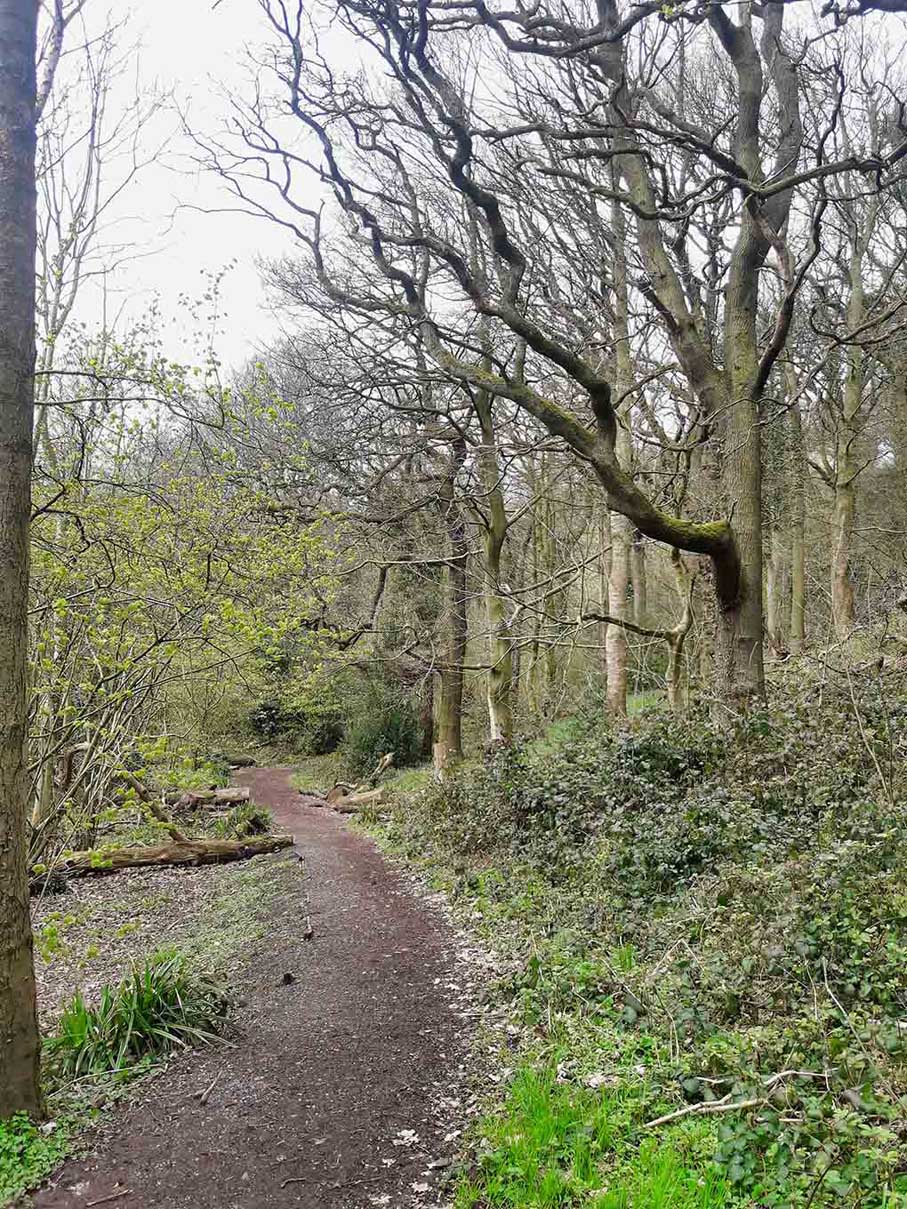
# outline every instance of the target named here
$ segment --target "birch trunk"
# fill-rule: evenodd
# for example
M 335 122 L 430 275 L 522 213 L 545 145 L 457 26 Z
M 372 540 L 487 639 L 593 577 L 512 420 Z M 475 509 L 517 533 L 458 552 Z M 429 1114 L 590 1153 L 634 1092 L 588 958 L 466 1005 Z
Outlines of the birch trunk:
M 807 469 L 804 448 L 800 407 L 796 395 L 796 383 L 788 379 L 788 389 L 791 397 L 789 415 L 790 442 L 792 463 L 791 484 L 790 568 L 791 580 L 790 619 L 790 650 L 795 656 L 803 652 L 806 640 L 806 591 L 805 558 L 806 545 L 805 532 L 806 504 L 805 498 Z
M 487 519 L 484 529 L 485 578 L 485 605 L 489 636 L 489 667 L 486 684 L 486 694 L 489 717 L 489 737 L 491 743 L 507 743 L 512 739 L 513 725 L 512 693 L 513 673 L 512 640 L 507 613 L 507 602 L 501 588 L 502 554 L 508 526 L 493 424 L 491 396 L 486 392 L 476 392 L 475 405 L 482 433 L 482 444 L 479 451 L 479 468 Z
M 442 772 L 462 757 L 462 719 L 465 659 L 467 642 L 467 584 L 466 565 L 468 554 L 467 534 L 460 508 L 455 496 L 455 475 L 465 452 L 458 447 L 450 475 L 443 481 L 439 495 L 448 539 L 450 556 L 446 567 L 445 590 L 443 662 L 439 676 L 434 763 L 437 772 Z

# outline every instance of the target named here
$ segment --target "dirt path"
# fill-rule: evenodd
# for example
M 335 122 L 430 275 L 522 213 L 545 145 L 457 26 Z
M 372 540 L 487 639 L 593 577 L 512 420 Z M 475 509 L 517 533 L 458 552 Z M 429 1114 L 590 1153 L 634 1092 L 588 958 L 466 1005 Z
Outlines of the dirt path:
M 437 1204 L 436 1178 L 444 1168 L 450 1101 L 455 1098 L 464 1029 L 454 1004 L 462 980 L 454 968 L 452 936 L 437 913 L 417 898 L 370 844 L 329 811 L 301 806 L 285 769 L 254 769 L 238 777 L 296 838 L 296 851 L 304 858 L 297 901 L 282 903 L 247 966 L 236 975 L 244 999 L 238 1048 L 199 1051 L 153 1082 L 99 1133 L 87 1158 L 66 1163 L 52 1185 L 34 1197 L 35 1207 L 84 1207 L 102 1200 L 116 1209 L 259 1209 L 288 1206 L 352 1209 Z M 206 1107 L 196 1096 L 217 1078 Z M 307 916 L 315 936 L 304 940 Z

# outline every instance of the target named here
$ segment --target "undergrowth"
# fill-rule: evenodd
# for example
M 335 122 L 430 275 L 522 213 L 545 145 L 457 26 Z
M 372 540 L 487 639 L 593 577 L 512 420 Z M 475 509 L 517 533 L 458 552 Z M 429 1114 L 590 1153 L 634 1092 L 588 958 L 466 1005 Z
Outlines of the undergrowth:
M 211 977 L 191 970 L 182 954 L 165 950 L 134 966 L 117 987 L 104 986 L 95 1004 L 89 1006 L 79 991 L 64 1008 L 55 1034 L 45 1041 L 45 1052 L 50 1063 L 63 1078 L 77 1079 L 87 1076 L 127 1073 L 142 1061 L 158 1059 L 178 1049 L 212 1042 L 223 1030 L 229 1003 L 222 989 Z
M 401 795 L 384 837 L 400 854 L 429 866 L 504 961 L 495 995 L 509 1004 L 521 1038 L 514 1052 L 502 1054 L 514 1077 L 476 1131 L 472 1161 L 458 1188 L 458 1209 L 475 1206 L 811 1206 L 907 1207 L 907 816 L 904 769 L 907 700 L 852 681 L 839 690 L 825 682 L 779 692 L 775 703 L 729 731 L 706 720 L 643 715 L 619 730 L 593 724 L 571 727 L 564 742 L 518 743 L 420 793 Z
M 57 1166 L 66 1153 L 68 1138 L 66 1129 L 58 1128 L 45 1132 L 24 1113 L 19 1113 L 0 1121 L 0 1204 L 5 1204 L 35 1185 Z

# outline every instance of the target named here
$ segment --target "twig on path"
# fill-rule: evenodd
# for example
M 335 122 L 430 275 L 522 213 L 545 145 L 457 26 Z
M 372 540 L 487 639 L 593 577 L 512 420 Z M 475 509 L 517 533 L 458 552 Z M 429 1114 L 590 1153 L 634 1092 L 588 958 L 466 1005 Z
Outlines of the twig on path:
M 98 1206 L 118 1199 L 131 1193 L 131 1189 L 126 1188 L 122 1190 L 115 1192 L 94 1200 L 87 1202 L 85 1209 L 92 1209 L 93 1206 Z
M 298 1183 L 307 1183 L 311 1181 L 306 1177 L 286 1177 L 281 1183 L 281 1187 L 282 1189 L 291 1184 Z
M 211 1094 L 220 1077 L 220 1072 L 218 1072 L 208 1087 L 203 1092 L 198 1095 L 199 1102 L 203 1106 L 207 1104 Z

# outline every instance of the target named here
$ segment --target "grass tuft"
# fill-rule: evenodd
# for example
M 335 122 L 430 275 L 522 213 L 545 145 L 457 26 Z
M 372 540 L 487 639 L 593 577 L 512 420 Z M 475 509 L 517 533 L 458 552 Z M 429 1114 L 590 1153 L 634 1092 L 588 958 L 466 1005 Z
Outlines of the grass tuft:
M 56 1034 L 46 1042 L 49 1055 L 64 1077 L 74 1078 L 111 1073 L 125 1073 L 144 1060 L 162 1058 L 175 1049 L 211 1042 L 222 1030 L 229 1001 L 211 978 L 190 971 L 181 955 L 162 951 L 138 966 L 116 987 L 104 987 L 96 1006 L 90 1007 L 78 992 L 63 1011 Z

